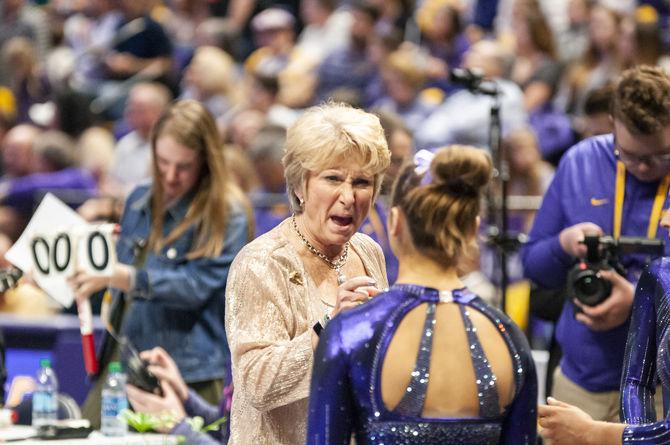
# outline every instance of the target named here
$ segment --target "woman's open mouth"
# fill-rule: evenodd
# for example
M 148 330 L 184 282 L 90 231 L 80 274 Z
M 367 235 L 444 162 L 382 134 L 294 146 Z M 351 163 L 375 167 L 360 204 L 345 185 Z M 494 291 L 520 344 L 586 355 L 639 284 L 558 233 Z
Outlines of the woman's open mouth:
M 353 217 L 349 216 L 331 216 L 331 218 L 336 225 L 344 227 L 349 225 L 353 223 Z

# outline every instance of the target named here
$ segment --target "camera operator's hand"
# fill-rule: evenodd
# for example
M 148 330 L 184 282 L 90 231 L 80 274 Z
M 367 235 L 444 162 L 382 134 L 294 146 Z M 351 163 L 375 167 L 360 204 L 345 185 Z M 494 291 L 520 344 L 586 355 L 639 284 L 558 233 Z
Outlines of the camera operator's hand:
M 156 428 L 158 432 L 167 433 L 172 429 L 176 423 L 181 422 L 186 416 L 185 410 L 179 397 L 172 386 L 166 381 L 161 381 L 161 387 L 164 394 L 161 396 L 144 391 L 130 384 L 127 385 L 126 389 L 129 402 L 135 411 L 160 416 L 166 416 L 170 420 L 168 423 Z
M 189 395 L 188 388 L 176 364 L 169 354 L 162 347 L 156 347 L 150 350 L 140 352 L 140 358 L 149 362 L 148 370 L 158 378 L 162 382 L 166 382 L 170 384 L 179 398 L 183 403 L 187 400 Z
M 600 270 L 599 275 L 612 283 L 612 290 L 610 296 L 600 304 L 595 306 L 588 306 L 581 303 L 575 299 L 574 302 L 583 312 L 576 315 L 576 319 L 595 331 L 604 331 L 612 329 L 621 325 L 628 319 L 633 301 L 635 287 L 625 278 L 613 270 Z
M 586 245 L 579 243 L 584 240 L 586 235 L 603 235 L 604 233 L 602 229 L 596 224 L 588 222 L 579 223 L 562 230 L 559 235 L 559 241 L 562 248 L 567 254 L 577 258 L 582 258 L 586 256 L 587 250 Z

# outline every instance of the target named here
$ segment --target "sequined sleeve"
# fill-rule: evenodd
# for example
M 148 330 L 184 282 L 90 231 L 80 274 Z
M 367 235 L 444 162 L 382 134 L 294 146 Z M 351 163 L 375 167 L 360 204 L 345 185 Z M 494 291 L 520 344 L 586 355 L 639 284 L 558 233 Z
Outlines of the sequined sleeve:
M 340 337 L 340 324 L 335 318 L 322 333 L 315 355 L 311 389 L 309 401 L 307 445 L 346 445 L 350 443 L 353 410 L 351 396 L 348 390 L 352 386 L 348 378 L 348 355 L 344 349 Z
M 622 443 L 625 444 L 648 445 L 664 445 L 670 443 L 670 423 L 667 419 L 663 421 L 642 425 L 628 425 L 624 430 L 622 438 Z
M 513 402 L 506 410 L 501 437 L 501 444 L 510 445 L 535 445 L 537 436 L 537 382 L 535 366 L 532 356 L 530 347 L 523 333 L 512 321 L 508 320 L 504 323 L 509 334 L 510 343 L 508 343 L 513 356 L 515 379 L 515 391 L 516 395 Z
M 289 282 L 289 272 L 284 269 L 278 259 L 264 256 L 268 252 L 260 251 L 244 251 L 231 268 L 226 299 L 226 329 L 232 356 L 235 392 L 243 394 L 245 401 L 259 411 L 267 411 L 306 398 L 309 393 L 309 380 L 312 361 L 311 329 L 296 329 L 294 305 L 297 298 Z
M 641 424 L 655 422 L 656 418 L 654 399 L 654 394 L 656 387 L 656 317 L 655 302 L 657 292 L 662 291 L 659 287 L 656 277 L 651 270 L 645 270 L 640 279 L 636 289 L 632 311 L 632 315 L 625 352 L 622 380 L 621 405 L 621 414 L 623 422 L 631 424 Z

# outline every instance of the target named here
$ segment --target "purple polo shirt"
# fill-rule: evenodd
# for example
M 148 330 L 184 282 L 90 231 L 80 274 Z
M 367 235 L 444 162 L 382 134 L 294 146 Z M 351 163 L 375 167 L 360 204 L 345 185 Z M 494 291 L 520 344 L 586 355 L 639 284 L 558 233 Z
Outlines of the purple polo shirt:
M 592 222 L 601 227 L 606 234 L 612 234 L 616 164 L 612 134 L 584 140 L 570 149 L 563 158 L 535 219 L 528 243 L 521 252 L 525 276 L 548 288 L 557 288 L 565 283 L 567 273 L 575 261 L 560 248 L 558 236 L 561 230 L 581 222 Z M 573 305 L 567 302 L 564 307 L 557 326 L 557 338 L 563 350 L 561 369 L 567 377 L 589 391 L 599 392 L 619 389 L 628 327 L 628 322 L 607 332 L 594 332 L 575 319 Z M 621 236 L 646 236 L 653 202 L 658 188 L 658 182 L 644 183 L 627 173 L 622 218 Z M 636 284 L 644 264 L 642 258 L 627 254 L 622 261 L 628 272 L 628 279 Z M 667 231 L 659 227 L 657 237 L 665 241 L 665 255 L 670 254 L 670 242 Z M 668 208 L 667 196 L 663 208 Z

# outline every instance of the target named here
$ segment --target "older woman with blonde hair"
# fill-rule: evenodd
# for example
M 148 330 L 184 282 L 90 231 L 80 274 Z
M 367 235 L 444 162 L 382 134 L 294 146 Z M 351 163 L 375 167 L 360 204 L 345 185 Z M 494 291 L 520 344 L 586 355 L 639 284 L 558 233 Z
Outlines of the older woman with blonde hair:
M 343 311 L 363 303 L 387 285 L 382 249 L 367 236 L 357 232 L 379 192 L 383 174 L 391 160 L 383 130 L 376 116 L 342 104 L 329 104 L 309 109 L 288 131 L 283 161 L 289 198 L 294 214 L 244 248 L 234 261 L 229 278 L 226 299 L 226 328 L 232 355 L 234 392 L 231 419 L 231 444 L 269 443 L 294 445 L 305 442 L 307 410 L 313 352 L 321 330 L 328 321 Z

